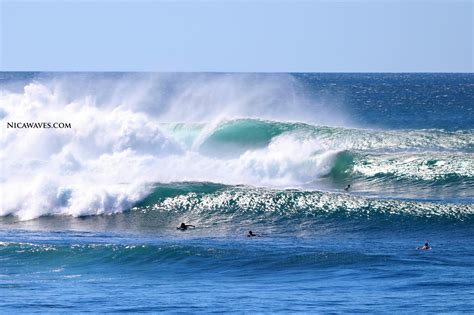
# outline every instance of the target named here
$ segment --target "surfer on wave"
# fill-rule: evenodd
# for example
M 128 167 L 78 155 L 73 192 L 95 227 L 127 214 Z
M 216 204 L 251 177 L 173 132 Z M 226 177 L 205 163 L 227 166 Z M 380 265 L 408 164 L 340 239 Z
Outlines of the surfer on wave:
M 190 227 L 195 228 L 195 226 L 193 225 L 182 223 L 181 224 L 179 227 L 176 228 L 179 230 L 184 231 L 188 229 Z

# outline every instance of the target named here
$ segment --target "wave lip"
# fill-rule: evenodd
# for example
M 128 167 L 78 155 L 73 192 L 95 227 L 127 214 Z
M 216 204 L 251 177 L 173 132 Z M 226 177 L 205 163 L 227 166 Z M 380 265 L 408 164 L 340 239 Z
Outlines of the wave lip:
M 459 131 L 455 132 L 432 129 L 418 130 L 378 130 L 323 126 L 299 122 L 291 122 L 254 119 L 225 119 L 208 124 L 204 123 L 170 123 L 162 124 L 172 138 L 183 139 L 181 143 L 192 144 L 193 148 L 203 146 L 208 149 L 212 147 L 227 146 L 243 147 L 242 150 L 264 147 L 271 143 L 272 139 L 285 133 L 293 135 L 297 139 L 317 139 L 322 149 L 343 149 L 376 152 L 418 152 L 422 151 L 439 152 L 457 152 L 474 153 L 473 130 Z

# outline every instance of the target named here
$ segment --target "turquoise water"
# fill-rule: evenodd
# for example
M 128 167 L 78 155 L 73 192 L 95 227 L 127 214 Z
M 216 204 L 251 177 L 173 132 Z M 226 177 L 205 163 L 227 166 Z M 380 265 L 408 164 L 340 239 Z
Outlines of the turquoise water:
M 1 138 L 0 276 L 0 312 L 50 313 L 155 312 L 190 313 L 232 312 L 237 313 L 389 313 L 471 313 L 474 309 L 474 136 L 474 75 L 466 74 L 136 74 L 0 73 L 0 118 L 4 127 L 9 121 L 71 121 L 72 130 L 5 129 Z M 185 231 L 175 229 L 182 221 L 197 226 Z M 421 252 L 415 248 L 428 241 L 433 249 Z M 245 237 L 250 229 L 260 236 Z

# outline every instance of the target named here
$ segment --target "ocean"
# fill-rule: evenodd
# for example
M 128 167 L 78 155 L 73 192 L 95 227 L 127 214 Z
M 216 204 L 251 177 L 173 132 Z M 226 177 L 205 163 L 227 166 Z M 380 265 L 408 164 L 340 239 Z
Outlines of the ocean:
M 474 74 L 176 73 L 80 73 L 0 72 L 0 313 L 8 313 L 370 313 L 473 313 L 474 305 Z M 196 226 L 183 231 L 176 228 L 183 222 Z M 432 250 L 417 250 L 427 241 Z M 67 127 L 44 127 L 58 122 Z M 29 123 L 47 123 L 33 128 Z M 246 237 L 251 229 L 257 237 Z

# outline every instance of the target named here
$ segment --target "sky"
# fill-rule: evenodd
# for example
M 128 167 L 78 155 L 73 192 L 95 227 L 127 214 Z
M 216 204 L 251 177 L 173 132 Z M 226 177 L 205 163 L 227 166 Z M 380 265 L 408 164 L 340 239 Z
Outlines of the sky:
M 473 46 L 474 0 L 453 0 L 411 1 L 407 0 L 285 1 L 260 0 L 256 1 L 155 1 L 151 0 L 125 1 L 102 0 L 98 1 L 24 1 L 0 0 L 0 71 L 118 71 L 207 72 L 474 72 Z

